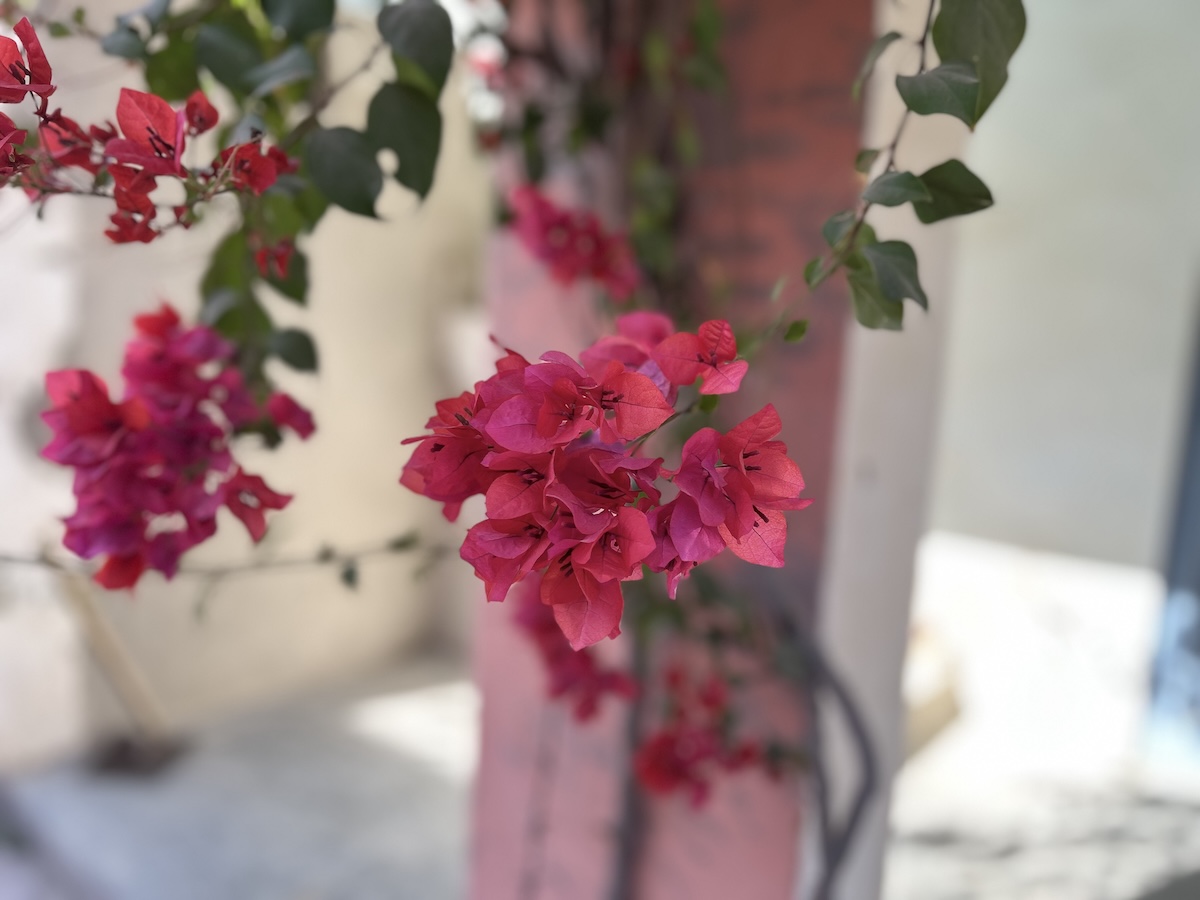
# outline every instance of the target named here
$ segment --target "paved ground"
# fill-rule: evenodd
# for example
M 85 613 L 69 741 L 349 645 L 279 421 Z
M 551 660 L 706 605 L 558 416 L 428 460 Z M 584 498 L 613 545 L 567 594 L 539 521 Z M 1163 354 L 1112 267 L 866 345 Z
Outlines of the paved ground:
M 1148 892 L 1200 869 L 1200 796 L 1194 780 L 1200 764 L 1193 760 L 1191 774 L 1159 765 L 1148 749 L 1145 709 L 1149 661 L 1163 589 L 1153 573 L 936 534 L 921 549 L 915 621 L 925 644 L 940 648 L 961 709 L 957 719 L 909 761 L 896 783 L 885 900 L 1136 900 L 1200 900 L 1196 884 L 1159 896 Z
M 196 738 L 193 751 L 168 771 L 148 781 L 98 776 L 77 767 L 65 767 L 4 786 L 6 798 L 47 861 L 72 875 L 82 889 L 76 894 L 58 894 L 45 883 L 45 870 L 16 848 L 0 853 L 0 900 L 425 900 L 451 900 L 464 894 L 468 786 L 477 725 L 475 692 L 463 681 L 430 681 L 427 672 L 257 714 L 216 727 Z

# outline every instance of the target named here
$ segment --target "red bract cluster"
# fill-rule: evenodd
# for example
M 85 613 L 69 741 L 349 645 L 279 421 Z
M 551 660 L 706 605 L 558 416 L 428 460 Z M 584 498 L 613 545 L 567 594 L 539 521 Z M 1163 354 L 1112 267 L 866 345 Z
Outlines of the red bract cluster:
M 173 179 L 182 185 L 186 201 L 173 207 L 173 224 L 190 225 L 195 218 L 195 205 L 230 190 L 262 194 L 281 174 L 295 171 L 297 164 L 278 148 L 264 149 L 257 139 L 224 149 L 210 165 L 192 170 L 182 163 L 188 137 L 209 131 L 218 121 L 217 111 L 204 95 L 197 90 L 180 111 L 153 94 L 123 88 L 116 111 L 117 124 L 84 127 L 57 109 L 50 113 L 47 99 L 54 91 L 51 68 L 29 20 L 23 18 L 14 29 L 24 46 L 24 56 L 14 40 L 0 36 L 0 103 L 18 103 L 33 94 L 39 123 L 37 146 L 25 148 L 27 132 L 17 129 L 10 118 L 0 113 L 0 185 L 13 184 L 24 189 L 36 203 L 56 194 L 83 193 L 111 196 L 117 206 L 106 234 L 116 243 L 151 242 L 165 229 L 157 220 L 159 204 L 151 198 L 161 178 Z M 81 187 L 79 175 L 91 178 L 89 186 Z
M 42 415 L 54 436 L 41 453 L 47 459 L 75 469 L 74 488 L 78 508 L 66 521 L 65 546 L 84 559 L 105 558 L 95 580 L 109 589 L 133 587 L 147 568 L 173 577 L 184 552 L 215 534 L 217 511 L 224 506 L 242 521 L 256 542 L 266 531 L 265 512 L 286 506 L 291 497 L 273 492 L 259 477 L 244 472 L 233 456 L 231 439 L 236 429 L 269 416 L 279 427 L 291 427 L 303 436 L 312 431 L 311 416 L 285 395 L 276 395 L 262 411 L 244 385 L 239 370 L 232 365 L 233 347 L 207 327 L 184 327 L 175 311 L 165 304 L 159 312 L 135 318 L 136 337 L 127 345 L 122 373 L 125 383 L 125 399 L 114 403 L 103 381 L 88 370 L 70 370 L 48 373 L 45 384 L 53 407 Z
M 765 761 L 766 756 L 757 741 L 735 740 L 729 732 L 730 712 L 729 692 L 724 682 L 714 676 L 698 684 L 691 682 L 681 668 L 672 667 L 665 673 L 671 711 L 665 723 L 640 744 L 634 758 L 634 770 L 641 785 L 649 792 L 663 794 L 686 791 L 693 805 L 702 805 L 708 797 L 712 777 L 719 771 L 735 771 Z
M 671 596 L 690 569 L 729 548 L 739 557 L 758 564 L 782 567 L 787 525 L 781 511 L 808 505 L 797 497 L 805 483 L 776 436 L 781 424 L 771 405 L 726 434 L 705 427 L 686 442 L 678 470 L 665 469 L 662 459 L 638 456 L 644 438 L 675 416 L 680 386 L 712 376 L 725 391 L 730 380 L 715 378 L 737 353 L 728 322 L 707 322 L 696 335 L 678 335 L 666 317 L 641 312 L 620 319 L 618 337 L 602 340 L 583 354 L 583 364 L 554 351 L 532 364 L 511 350 L 498 362 L 496 374 L 459 397 L 441 402 L 427 426 L 434 433 L 409 440 L 419 444 L 401 476 L 402 485 L 445 504 L 446 517 L 455 520 L 465 499 L 483 493 L 487 517 L 470 529 L 460 552 L 486 586 L 488 600 L 503 601 L 511 586 L 534 572 L 542 573 L 540 595 L 575 650 L 618 633 L 623 606 L 620 581 L 641 578 L 643 565 L 667 575 Z M 681 366 L 676 353 L 661 350 L 687 342 L 706 349 L 712 343 L 705 335 L 722 335 L 718 351 L 700 350 L 693 366 Z M 664 503 L 660 482 L 672 484 L 677 496 Z
M 637 691 L 636 683 L 627 673 L 601 664 L 592 649 L 573 650 L 557 624 L 552 608 L 541 602 L 539 583 L 531 580 L 522 585 L 516 619 L 519 626 L 535 644 L 547 673 L 549 697 L 569 700 L 575 720 L 582 722 L 593 718 L 599 710 L 600 702 L 606 694 L 630 700 Z
M 640 275 L 630 246 L 625 236 L 606 231 L 594 214 L 585 211 L 562 209 L 531 185 L 521 185 L 510 194 L 509 203 L 513 213 L 516 233 L 529 252 L 546 265 L 555 279 L 564 285 L 588 279 L 598 282 L 617 300 L 628 300 L 640 282 Z

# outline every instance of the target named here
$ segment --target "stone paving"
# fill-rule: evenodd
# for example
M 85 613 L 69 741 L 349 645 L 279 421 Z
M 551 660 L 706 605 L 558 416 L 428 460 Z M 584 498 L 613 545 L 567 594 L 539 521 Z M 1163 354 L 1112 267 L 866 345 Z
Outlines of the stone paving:
M 56 895 L 37 881 L 37 871 L 17 854 L 0 854 L 0 900 L 411 900 L 455 900 L 465 891 L 468 779 L 474 764 L 469 751 L 477 739 L 477 702 L 472 687 L 460 680 L 415 685 L 375 684 L 347 693 L 287 705 L 220 725 L 194 738 L 193 751 L 167 771 L 147 780 L 101 776 L 72 765 L 7 784 L 4 793 L 29 836 L 50 861 L 87 889 L 81 896 Z

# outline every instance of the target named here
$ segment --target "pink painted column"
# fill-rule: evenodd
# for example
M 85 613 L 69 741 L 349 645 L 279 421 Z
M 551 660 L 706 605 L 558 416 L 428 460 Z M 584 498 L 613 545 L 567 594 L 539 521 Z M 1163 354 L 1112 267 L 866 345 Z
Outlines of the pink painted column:
M 471 900 L 789 900 L 797 876 L 801 794 L 795 781 L 774 781 L 754 772 L 724 776 L 699 812 L 683 797 L 645 798 L 632 890 L 621 897 L 614 889 L 628 755 L 626 707 L 608 698 L 596 720 L 576 726 L 567 709 L 545 701 L 542 667 L 526 637 L 513 628 L 510 604 L 492 604 L 478 615 L 475 672 L 483 693 L 483 749 L 476 793 L 471 881 Z M 706 100 L 700 118 L 705 163 L 687 192 L 691 221 L 685 238 L 704 265 L 698 277 L 732 290 L 732 303 L 750 315 L 765 313 L 765 298 L 780 275 L 791 276 L 790 296 L 802 290 L 802 265 L 820 250 L 820 225 L 828 215 L 852 205 L 858 189 L 850 164 L 858 148 L 861 112 L 849 100 L 849 87 L 870 37 L 870 3 L 865 0 L 725 0 L 725 49 L 731 84 L 726 95 Z M 847 300 L 836 286 L 806 300 L 797 315 L 810 319 L 809 338 L 751 372 L 738 408 L 749 412 L 772 400 L 786 423 L 785 439 L 805 474 L 815 506 L 791 519 L 788 568 L 776 576 L 802 618 L 811 619 L 826 531 L 839 381 Z M 494 239 L 486 284 L 495 332 L 501 340 L 533 358 L 550 348 L 574 352 L 597 336 L 581 296 L 558 288 L 504 236 Z M 747 718 L 770 721 L 775 729 L 798 732 L 804 724 L 794 696 L 781 687 L 763 688 Z M 616 659 L 627 652 L 620 639 L 602 648 Z

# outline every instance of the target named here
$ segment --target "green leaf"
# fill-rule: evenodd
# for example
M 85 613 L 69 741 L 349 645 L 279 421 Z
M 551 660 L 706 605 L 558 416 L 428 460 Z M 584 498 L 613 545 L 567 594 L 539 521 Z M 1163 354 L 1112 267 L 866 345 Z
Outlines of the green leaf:
M 183 101 L 199 88 L 195 45 L 180 32 L 171 32 L 163 48 L 146 59 L 145 66 L 145 78 L 150 92 L 169 101 Z
M 948 114 L 960 119 L 973 129 L 977 120 L 977 108 L 979 93 L 979 80 L 971 62 L 950 62 L 916 76 L 897 76 L 896 82 L 897 88 L 907 107 L 917 115 Z
M 239 229 L 229 234 L 217 245 L 201 283 L 201 295 L 206 301 L 219 291 L 232 289 L 236 292 L 248 292 L 255 278 L 256 267 L 244 232 Z
M 793 343 L 801 341 L 806 336 L 809 324 L 808 320 L 797 320 L 790 324 L 784 336 L 784 341 Z
M 898 32 L 892 31 L 878 37 L 870 46 L 861 67 L 858 75 L 852 85 L 851 92 L 853 100 L 858 100 L 865 83 L 869 79 L 878 60 L 892 43 L 903 38 Z
M 453 35 L 451 21 L 447 12 L 436 0 L 405 0 L 401 4 L 385 6 L 378 16 L 377 25 L 381 35 L 391 48 L 394 56 L 399 80 L 426 92 L 430 98 L 436 100 L 448 76 L 453 54 Z
M 316 73 L 316 65 L 311 55 L 303 46 L 293 45 L 278 56 L 257 66 L 245 73 L 244 78 L 245 84 L 251 87 L 252 96 L 262 97 L 283 86 L 313 78 Z
M 145 44 L 140 36 L 133 29 L 126 26 L 118 26 L 115 30 L 104 36 L 100 42 L 100 46 L 104 53 L 121 58 L 133 60 L 142 59 L 146 54 Z
M 282 279 L 276 277 L 272 268 L 271 273 L 266 282 L 286 298 L 293 301 L 302 306 L 306 304 L 307 292 L 309 283 L 307 257 L 300 251 L 295 249 L 290 259 L 286 278 Z
M 238 12 L 215 22 L 206 22 L 199 27 L 195 39 L 196 58 L 199 64 L 208 70 L 218 81 L 237 95 L 248 95 L 255 86 L 247 80 L 247 74 L 264 62 L 261 50 L 257 42 L 253 27 L 242 13 Z
M 867 186 L 862 196 L 866 202 L 892 208 L 911 202 L 929 201 L 931 197 L 925 185 L 911 172 L 892 172 L 883 173 Z
M 846 210 L 835 214 L 828 219 L 822 227 L 822 236 L 830 247 L 836 247 L 855 225 L 857 213 L 853 210 Z
M 986 185 L 959 160 L 952 159 L 929 170 L 921 175 L 920 179 L 928 191 L 931 199 L 927 201 L 914 202 L 913 207 L 920 221 L 927 224 L 956 216 L 969 214 L 993 206 L 993 198 Z
M 290 41 L 301 41 L 314 32 L 328 30 L 332 24 L 336 5 L 335 0 L 262 0 L 263 10 L 273 25 L 285 31 Z
M 328 207 L 329 201 L 311 182 L 305 173 L 281 175 L 263 197 L 263 220 L 270 237 L 275 241 L 313 230 Z
M 847 278 L 850 288 L 856 320 L 865 327 L 873 329 L 900 330 L 902 326 L 903 314 L 903 306 L 901 302 L 889 299 L 884 296 L 873 268 L 867 260 L 856 252 L 846 260 Z
M 344 586 L 351 590 L 356 590 L 359 582 L 359 570 L 356 560 L 347 560 L 343 564 L 339 572 L 339 576 L 340 580 Z
M 417 532 L 411 531 L 394 538 L 388 542 L 387 549 L 392 552 L 406 552 L 419 546 L 420 538 Z
M 277 356 L 289 366 L 299 371 L 316 371 L 318 363 L 316 348 L 309 334 L 299 329 L 283 329 L 274 332 L 270 337 L 268 345 L 270 352 Z
M 376 148 L 389 148 L 397 154 L 399 165 L 395 175 L 397 181 L 424 199 L 432 186 L 442 138 L 442 119 L 436 103 L 423 92 L 402 84 L 385 84 L 375 95 L 370 104 L 368 114 L 367 136 Z
M 1007 80 L 1007 64 L 1023 40 L 1026 26 L 1026 17 L 1021 0 L 944 0 L 932 30 L 933 42 L 942 63 L 964 62 L 973 64 L 980 84 L 974 118 L 976 123 L 991 105 Z
M 697 406 L 700 411 L 706 413 L 711 413 L 717 408 L 720 399 L 719 395 L 704 395 L 699 398 Z
M 863 246 L 861 252 L 873 269 L 882 295 L 888 300 L 901 301 L 911 298 L 924 309 L 928 309 L 928 300 L 919 280 L 917 259 L 912 247 L 904 241 L 887 241 Z
M 171 0 L 150 0 L 145 5 L 131 12 L 117 16 L 118 25 L 130 26 L 140 17 L 146 20 L 152 32 L 156 30 L 161 21 L 165 18 L 169 11 Z
M 351 212 L 369 217 L 376 217 L 374 205 L 383 185 L 383 175 L 375 157 L 375 150 L 366 136 L 349 128 L 320 129 L 310 135 L 306 142 L 305 157 L 307 170 L 315 185 L 332 202 Z
M 47 25 L 50 36 L 56 38 L 63 38 L 71 36 L 73 33 L 70 27 L 60 22 L 52 21 Z
M 824 257 L 818 257 L 810 260 L 806 265 L 804 271 L 804 278 L 806 283 L 810 289 L 815 289 L 828 278 L 831 272 L 825 268 L 825 262 Z
M 249 290 L 239 290 L 224 288 L 206 297 L 199 317 L 202 324 L 208 325 L 226 337 L 243 342 L 256 338 L 260 339 L 271 332 L 272 324 L 268 315 L 256 298 Z
M 854 166 L 856 171 L 865 175 L 869 173 L 871 168 L 879 156 L 881 151 L 877 149 L 861 149 L 856 156 Z

